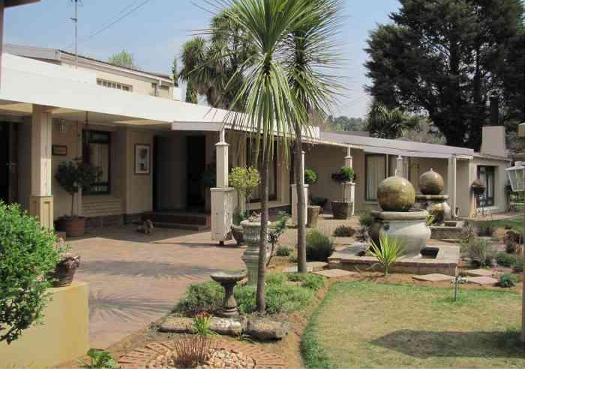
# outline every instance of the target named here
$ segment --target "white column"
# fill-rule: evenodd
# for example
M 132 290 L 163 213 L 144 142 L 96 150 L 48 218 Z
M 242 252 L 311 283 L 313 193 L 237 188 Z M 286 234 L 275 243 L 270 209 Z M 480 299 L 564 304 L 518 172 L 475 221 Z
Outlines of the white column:
M 343 202 L 352 202 L 351 215 L 354 215 L 355 211 L 355 188 L 356 184 L 353 182 L 342 183 L 343 191 Z M 353 168 L 353 159 L 351 153 L 351 148 L 347 146 L 347 151 L 346 155 L 344 159 L 344 166 L 347 167 Z
M 395 162 L 396 163 L 395 168 L 394 175 L 398 177 L 403 177 L 404 171 L 404 167 L 403 160 L 402 156 L 398 155 Z
M 298 201 L 296 185 L 297 183 L 291 184 L 292 204 L 291 203 L 292 215 L 292 220 L 294 224 L 298 219 L 297 212 L 298 214 Z M 308 195 L 308 191 L 309 185 L 304 183 L 305 205 L 304 203 L 305 208 L 304 217 L 304 224 L 307 225 L 307 217 Z M 300 162 L 301 176 L 304 177 L 305 165 L 305 153 L 303 150 Z
M 218 241 L 221 245 L 226 240 L 230 239 L 231 233 L 231 227 L 233 220 L 233 211 L 235 203 L 234 189 L 229 187 L 228 178 L 229 171 L 228 150 L 229 145 L 225 140 L 225 131 L 223 127 L 219 134 L 219 142 L 215 143 L 216 149 L 216 188 L 211 188 L 211 235 L 213 240 Z
M 51 164 L 52 158 L 51 152 L 52 140 L 52 116 L 49 108 L 33 104 L 32 116 L 31 141 L 31 191 L 29 212 L 40 220 L 40 224 L 45 227 L 51 229 L 53 226 L 53 199 L 51 187 L 52 179 L 52 168 Z
M 451 209 L 451 213 L 452 217 L 456 217 L 456 186 L 457 164 L 456 155 L 451 155 L 448 160 L 447 177 L 447 192 L 449 205 Z

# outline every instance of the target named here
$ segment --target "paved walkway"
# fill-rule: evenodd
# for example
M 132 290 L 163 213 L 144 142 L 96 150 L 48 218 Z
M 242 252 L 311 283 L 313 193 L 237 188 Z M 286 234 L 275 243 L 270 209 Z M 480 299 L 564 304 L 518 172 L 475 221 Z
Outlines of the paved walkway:
M 128 226 L 100 231 L 96 234 L 68 242 L 73 251 L 81 255 L 82 265 L 75 278 L 90 284 L 89 306 L 90 310 L 90 343 L 92 347 L 105 348 L 130 334 L 142 329 L 168 312 L 183 294 L 189 284 L 209 279 L 209 273 L 219 270 L 234 270 L 244 268 L 240 257 L 243 249 L 235 247 L 232 243 L 221 248 L 210 240 L 210 232 L 195 232 L 157 228 L 152 235 L 148 236 L 135 232 L 135 225 Z
M 201 232 L 157 228 L 151 236 L 135 232 L 135 225 L 127 225 L 122 227 L 102 229 L 85 237 L 67 241 L 73 251 L 81 256 L 81 266 L 74 279 L 88 282 L 90 286 L 89 306 L 90 310 L 90 343 L 92 347 L 105 348 L 133 333 L 144 328 L 170 311 L 191 283 L 208 280 L 210 273 L 219 270 L 238 270 L 245 267 L 240 258 L 244 249 L 235 246 L 235 241 L 228 241 L 226 246 L 221 247 L 211 240 L 209 231 Z M 358 217 L 345 221 L 333 220 L 330 215 L 320 217 L 318 229 L 330 236 L 337 225 L 358 226 Z M 288 229 L 280 243 L 296 247 L 296 229 Z M 336 243 L 351 243 L 353 238 L 336 238 Z

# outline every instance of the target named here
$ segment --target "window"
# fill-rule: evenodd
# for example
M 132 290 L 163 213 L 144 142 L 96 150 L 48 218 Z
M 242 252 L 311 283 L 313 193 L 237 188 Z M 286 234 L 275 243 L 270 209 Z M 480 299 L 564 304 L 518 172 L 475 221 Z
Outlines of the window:
M 116 82 L 103 79 L 97 79 L 97 83 L 98 85 L 110 88 L 117 89 L 130 92 L 131 90 L 132 92 L 132 86 Z
M 84 131 L 83 154 L 83 161 L 100 169 L 100 175 L 91 189 L 84 194 L 109 194 L 110 192 L 110 133 L 92 130 Z
M 477 207 L 489 207 L 494 205 L 495 187 L 495 171 L 496 167 L 490 166 L 477 166 L 477 174 L 478 178 L 485 186 L 485 190 L 483 194 L 477 198 Z
M 377 188 L 380 182 L 386 178 L 386 159 L 385 155 L 365 155 L 365 173 L 366 177 L 365 190 L 365 201 L 377 201 Z
M 269 200 L 273 201 L 277 199 L 277 175 L 278 153 L 278 146 L 276 141 L 273 148 L 273 157 L 269 165 L 268 177 L 269 189 Z M 246 142 L 246 166 L 254 166 L 260 172 L 259 166 L 254 165 L 256 153 L 256 149 L 252 146 L 256 143 L 252 143 L 249 138 Z M 260 200 L 259 188 L 257 188 L 250 197 L 249 202 L 255 202 Z

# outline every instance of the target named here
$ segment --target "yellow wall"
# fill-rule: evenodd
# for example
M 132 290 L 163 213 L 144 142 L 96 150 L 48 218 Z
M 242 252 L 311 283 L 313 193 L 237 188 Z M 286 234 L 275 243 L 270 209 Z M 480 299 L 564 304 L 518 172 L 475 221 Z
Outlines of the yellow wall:
M 38 324 L 26 330 L 21 337 L 9 345 L 4 342 L 0 343 L 0 368 L 47 368 L 56 366 L 84 355 L 89 348 L 88 329 L 88 284 L 81 282 L 75 282 L 70 286 L 62 288 L 50 289 L 52 298 L 44 311 L 43 324 Z
M 135 144 L 146 144 L 150 145 L 150 153 L 152 156 L 152 151 L 154 132 L 147 130 L 128 128 L 125 136 L 126 146 L 126 167 L 124 173 L 125 191 L 125 214 L 135 214 L 153 210 L 153 205 L 153 182 L 152 175 L 154 167 L 152 159 L 151 164 L 150 173 L 146 175 L 135 174 L 134 163 Z

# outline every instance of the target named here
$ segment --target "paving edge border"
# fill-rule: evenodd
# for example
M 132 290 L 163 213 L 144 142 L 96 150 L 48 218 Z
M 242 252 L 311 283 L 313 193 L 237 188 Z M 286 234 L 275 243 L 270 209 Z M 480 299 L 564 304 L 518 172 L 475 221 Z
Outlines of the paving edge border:
M 215 344 L 222 349 L 239 351 L 239 352 L 252 358 L 256 364 L 255 369 L 274 369 L 285 368 L 286 365 L 282 357 L 276 354 L 264 351 L 259 346 L 246 343 L 218 339 Z M 158 356 L 168 350 L 173 350 L 173 340 L 168 341 L 154 342 L 128 352 L 120 357 L 118 361 L 120 368 L 131 369 L 146 369 L 148 364 Z

